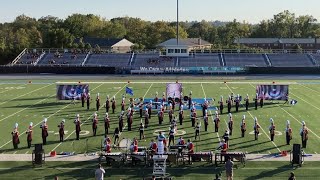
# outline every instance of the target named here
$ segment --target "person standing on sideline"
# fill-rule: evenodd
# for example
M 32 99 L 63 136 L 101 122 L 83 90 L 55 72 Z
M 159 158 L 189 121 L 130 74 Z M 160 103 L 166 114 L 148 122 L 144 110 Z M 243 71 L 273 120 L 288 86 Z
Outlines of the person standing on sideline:
M 104 178 L 105 171 L 101 165 L 100 163 L 98 166 L 98 169 L 96 169 L 95 174 L 95 179 L 98 180 L 103 180 Z
M 232 162 L 230 157 L 227 157 L 227 161 L 225 165 L 226 173 L 227 180 L 233 180 L 233 164 L 234 166 L 233 160 Z

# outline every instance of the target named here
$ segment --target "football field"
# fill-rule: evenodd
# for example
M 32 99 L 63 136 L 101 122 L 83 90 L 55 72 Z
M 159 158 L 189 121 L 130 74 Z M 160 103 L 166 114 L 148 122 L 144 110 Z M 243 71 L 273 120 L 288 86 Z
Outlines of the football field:
M 49 135 L 44 149 L 47 154 L 52 151 L 63 152 L 74 152 L 78 154 L 99 152 L 104 135 L 104 128 L 103 119 L 106 111 L 104 107 L 105 100 L 107 95 L 116 97 L 117 105 L 115 114 L 109 113 L 111 122 L 109 133 L 111 137 L 115 128 L 118 127 L 118 117 L 120 112 L 120 104 L 122 96 L 125 92 L 126 87 L 133 88 L 134 96 L 126 95 L 126 109 L 130 98 L 154 98 L 156 92 L 159 92 L 159 99 L 166 90 L 166 83 L 175 83 L 174 80 L 156 79 L 143 81 L 139 80 L 125 80 L 96 80 L 34 80 L 30 82 L 23 80 L 0 80 L 0 136 L 0 154 L 31 154 L 34 148 L 27 148 L 26 131 L 30 122 L 34 123 L 32 144 L 42 143 L 40 125 L 44 118 L 48 118 L 48 125 Z M 271 80 L 256 81 L 252 80 L 198 80 L 178 79 L 179 83 L 182 83 L 184 95 L 188 95 L 192 90 L 192 97 L 200 99 L 207 98 L 216 99 L 209 104 L 218 107 L 218 101 L 221 95 L 226 99 L 231 93 L 240 94 L 243 98 L 249 93 L 250 101 L 249 111 L 245 111 L 244 104 L 242 100 L 239 112 L 235 113 L 235 106 L 231 110 L 233 115 L 234 125 L 233 133 L 231 137 L 229 151 L 234 151 L 255 154 L 274 154 L 292 149 L 292 144 L 301 144 L 300 130 L 302 126 L 301 121 L 305 121 L 309 131 L 309 138 L 305 154 L 316 154 L 320 153 L 319 147 L 320 143 L 320 129 L 318 118 L 320 107 L 320 81 L 312 80 L 274 80 L 275 84 L 289 84 L 289 97 L 298 101 L 296 105 L 283 104 L 283 101 L 266 101 L 263 108 L 254 109 L 253 99 L 256 93 L 256 85 L 263 84 L 273 84 Z M 208 131 L 204 132 L 204 124 L 201 128 L 200 139 L 194 140 L 194 129 L 191 125 L 190 110 L 185 110 L 185 118 L 182 126 L 178 125 L 178 133 L 176 141 L 180 135 L 187 139 L 191 139 L 195 145 L 195 152 L 215 151 L 227 127 L 228 118 L 226 106 L 224 112 L 220 117 L 220 126 L 218 134 L 214 132 L 214 110 L 209 110 L 209 122 Z M 75 84 L 79 82 L 89 84 L 92 99 L 91 106 L 89 111 L 82 107 L 80 101 L 74 104 L 69 101 L 57 101 L 56 96 L 56 82 L 62 82 Z M 154 110 L 149 126 L 145 130 L 145 139 L 139 141 L 139 145 L 148 147 L 151 140 L 155 138 L 159 130 L 168 133 L 169 123 L 168 113 L 165 113 L 163 125 L 158 125 L 158 119 Z M 125 118 L 125 127 L 119 139 L 126 138 L 130 139 L 134 137 L 139 138 L 139 126 L 141 120 L 137 111 L 134 116 L 132 131 L 128 131 Z M 95 98 L 97 93 L 100 94 L 102 105 L 97 113 L 99 121 L 97 136 L 92 136 L 92 119 L 95 112 Z M 11 133 L 15 123 L 19 124 L 20 140 L 19 149 L 13 150 Z M 293 138 L 290 145 L 286 145 L 285 135 L 286 121 L 290 120 L 293 131 Z M 80 140 L 76 140 L 74 120 L 78 113 L 83 123 L 81 127 Z M 254 117 L 258 118 L 261 127 L 259 140 L 255 141 L 253 133 Z M 65 118 L 65 142 L 59 143 L 58 125 Z M 276 130 L 275 140 L 271 143 L 269 132 L 270 118 L 274 119 Z M 244 138 L 241 138 L 240 123 L 244 114 L 246 116 L 247 130 Z M 198 116 L 202 116 L 202 109 L 197 109 Z M 174 116 L 178 116 L 177 108 Z

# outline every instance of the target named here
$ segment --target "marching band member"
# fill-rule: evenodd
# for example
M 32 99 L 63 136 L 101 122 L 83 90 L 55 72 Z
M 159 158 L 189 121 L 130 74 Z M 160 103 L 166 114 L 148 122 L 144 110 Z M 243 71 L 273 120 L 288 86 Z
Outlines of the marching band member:
M 304 121 L 302 121 L 302 127 L 300 131 L 300 135 L 302 140 L 302 148 L 306 148 L 308 139 L 308 130 Z
M 105 116 L 104 123 L 105 121 L 104 125 L 105 131 L 105 138 L 108 133 L 108 129 L 110 128 L 110 119 L 108 113 L 108 111 Z
M 117 144 L 119 140 L 120 131 L 118 127 L 116 128 L 115 129 L 113 136 L 114 140 L 114 144 Z
M 100 107 L 100 98 L 99 93 L 97 93 L 96 102 L 96 108 L 97 110 L 95 111 L 99 111 Z
M 229 113 L 229 119 L 228 126 L 230 133 L 230 137 L 232 135 L 233 127 L 233 120 L 232 115 L 233 114 Z
M 65 122 L 64 118 L 58 126 L 59 130 L 59 131 L 60 142 L 63 142 L 64 138 L 64 127 L 65 125 L 64 126 Z
M 194 154 L 194 145 L 191 140 L 192 139 L 188 139 L 187 148 L 188 152 L 189 156 L 188 154 L 189 164 L 191 164 L 191 155 Z
M 149 117 L 148 108 L 146 108 L 145 113 L 145 128 L 147 128 L 149 123 Z
M 47 119 L 46 117 L 43 121 L 42 125 L 40 127 L 42 130 L 42 135 L 43 145 L 46 145 L 46 139 L 48 135 L 48 130 Z
M 106 106 L 105 104 L 106 108 L 106 112 L 109 113 L 110 106 L 110 102 L 109 95 L 107 95 L 106 102 Z
M 177 145 L 185 145 L 185 141 L 182 136 L 181 136 L 178 141 Z
M 91 97 L 89 92 L 86 97 L 87 109 L 88 111 L 90 108 L 90 103 Z
M 81 102 L 83 108 L 84 106 L 86 96 L 85 93 L 85 89 L 83 89 L 83 92 L 81 94 Z
M 223 107 L 224 109 L 223 104 L 223 96 L 221 96 L 220 99 L 219 103 L 220 107 L 219 106 L 220 112 L 221 115 L 223 112 Z
M 214 121 L 215 125 L 215 132 L 218 132 L 219 128 L 220 117 L 219 116 L 218 111 L 215 111 L 215 117 Z
M 177 130 L 177 124 L 176 117 L 173 117 L 175 118 L 171 121 L 171 125 L 175 130 L 176 132 Z
M 249 95 L 247 93 L 245 100 L 245 104 L 246 110 L 248 110 L 249 104 Z
M 140 97 L 139 108 L 140 118 L 142 118 L 143 114 L 143 106 L 144 104 L 143 99 L 144 98 Z
M 244 137 L 245 136 L 246 126 L 245 120 L 245 116 L 244 114 L 242 120 L 240 124 L 241 132 L 241 137 Z
M 144 126 L 142 122 L 140 124 L 139 131 L 140 141 L 143 137 L 143 140 L 145 138 L 144 131 Z
M 121 105 L 121 111 L 125 111 L 125 98 L 123 94 Z
M 157 150 L 157 143 L 154 142 L 154 139 L 152 139 L 150 145 L 149 146 L 152 153 L 153 156 L 156 152 Z
M 271 141 L 274 141 L 275 131 L 275 126 L 274 121 L 271 117 L 270 119 L 270 122 L 271 124 L 269 128 L 270 133 L 270 137 Z
M 162 104 L 160 107 L 160 112 L 159 110 L 158 115 L 159 125 L 161 125 L 162 124 L 164 115 L 164 111 L 162 109 Z
M 181 110 L 182 106 L 183 108 L 184 102 L 183 92 L 180 93 L 179 104 L 179 110 Z
M 157 138 L 158 143 L 157 146 L 157 154 L 162 155 L 164 154 L 164 150 L 165 146 L 164 143 L 165 137 L 160 130 L 158 137 Z
M 221 153 L 226 153 L 228 149 L 228 146 L 224 139 L 222 139 L 219 144 L 218 148 L 216 148 L 221 150 Z
M 111 138 L 107 136 L 104 140 L 104 145 L 108 144 L 107 143 L 111 144 Z
M 290 126 L 290 122 L 291 121 L 287 120 L 286 125 L 286 130 L 285 128 L 286 136 L 286 141 L 287 145 L 290 145 L 290 141 L 292 138 L 292 128 Z
M 158 99 L 159 101 L 158 96 L 158 92 L 156 92 L 154 100 L 155 104 L 155 109 L 159 108 L 158 107 Z
M 29 125 L 29 126 L 26 133 L 27 135 L 27 140 L 28 148 L 32 147 L 31 146 L 32 141 L 32 137 L 33 129 L 32 131 L 33 125 L 32 121 Z
M 230 95 L 229 98 L 226 102 L 227 103 L 228 113 L 231 113 L 232 102 L 231 97 Z
M 234 97 L 234 93 L 232 91 L 229 97 L 231 102 L 231 105 L 233 105 Z
M 135 105 L 134 100 L 131 96 L 131 98 L 129 98 L 129 104 L 130 102 L 129 107 L 132 108 L 132 112 Z
M 207 132 L 208 124 L 208 120 L 209 122 L 208 117 L 208 113 L 206 109 L 205 112 L 203 119 L 204 118 L 205 131 Z
M 77 113 L 76 118 L 74 122 L 76 127 L 75 126 L 76 132 L 76 140 L 79 140 L 79 135 L 81 130 L 81 126 L 80 115 L 78 114 Z
M 15 123 L 14 129 L 12 133 L 11 131 L 12 136 L 12 140 L 14 148 L 14 149 L 18 149 L 18 144 L 20 144 L 19 135 L 18 127 L 18 123 Z
M 98 117 L 97 113 L 95 113 L 93 119 L 92 120 L 92 124 L 93 136 L 96 136 L 97 126 L 98 122 L 98 118 L 97 115 Z
M 180 125 L 182 125 L 184 117 L 183 105 L 181 105 L 180 108 L 179 115 L 179 119 Z
M 164 91 L 162 97 L 162 102 L 166 102 L 166 98 L 165 93 Z
M 253 126 L 254 130 L 255 140 L 258 140 L 258 138 L 260 126 L 256 117 L 255 116 L 254 123 L 254 128 Z
M 173 114 L 172 103 L 170 103 L 169 106 L 169 111 L 168 112 L 169 118 L 170 124 L 173 118 Z
M 197 136 L 201 137 L 200 136 L 200 134 L 201 122 L 200 125 L 198 121 L 197 124 L 195 128 L 195 140 L 197 140 Z
M 226 145 L 227 143 L 227 147 L 229 147 L 229 144 L 230 134 L 229 130 L 225 130 L 225 132 L 223 136 L 223 140 L 224 138 Z
M 188 109 L 190 109 L 192 104 L 192 91 L 190 91 L 188 99 Z
M 131 108 L 129 106 L 128 110 L 127 117 L 128 131 L 132 131 L 131 130 L 133 119 L 133 113 Z
M 123 130 L 123 120 L 124 112 L 122 111 L 119 116 L 119 129 L 121 133 Z
M 238 94 L 235 100 L 236 113 L 237 111 L 238 113 L 240 102 L 240 95 Z
M 255 106 L 255 110 L 257 110 L 258 104 L 258 93 L 256 93 L 256 96 L 254 100 Z
M 201 104 L 203 114 L 203 118 L 205 116 L 205 112 L 208 108 L 208 103 L 206 99 L 207 98 L 204 98 L 204 102 L 205 103 Z
M 112 150 L 110 142 L 107 142 L 105 146 L 105 152 L 107 153 L 111 153 L 111 149 Z
M 175 130 L 173 126 L 171 126 L 169 132 L 169 147 L 171 143 L 171 140 L 174 145 L 174 140 Z
M 260 99 L 260 107 L 262 108 L 264 104 L 263 100 L 264 102 L 264 92 L 262 90 L 262 97 Z
M 191 117 L 192 127 L 196 126 L 195 125 L 196 120 L 197 116 L 195 108 L 192 108 L 191 113 Z
M 148 105 L 147 105 L 149 117 L 149 120 L 151 118 L 152 108 L 152 101 L 151 99 Z
M 111 101 L 112 105 L 112 112 L 114 115 L 116 107 L 116 102 L 115 97 L 114 95 Z

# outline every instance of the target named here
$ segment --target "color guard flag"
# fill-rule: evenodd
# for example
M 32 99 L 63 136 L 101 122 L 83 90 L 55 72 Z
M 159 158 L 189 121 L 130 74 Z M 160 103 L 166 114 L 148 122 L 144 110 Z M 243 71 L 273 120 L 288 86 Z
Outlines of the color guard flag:
M 132 89 L 128 87 L 126 87 L 126 94 L 130 94 L 132 97 L 134 94 L 134 93 Z

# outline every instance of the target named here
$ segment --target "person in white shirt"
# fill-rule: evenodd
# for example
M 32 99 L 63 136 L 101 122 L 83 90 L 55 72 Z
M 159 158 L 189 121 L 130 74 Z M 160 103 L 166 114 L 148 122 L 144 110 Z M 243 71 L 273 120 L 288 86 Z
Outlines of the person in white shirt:
M 104 178 L 105 171 L 101 165 L 100 163 L 98 166 L 98 169 L 96 169 L 95 174 L 95 179 L 98 180 L 103 180 Z

